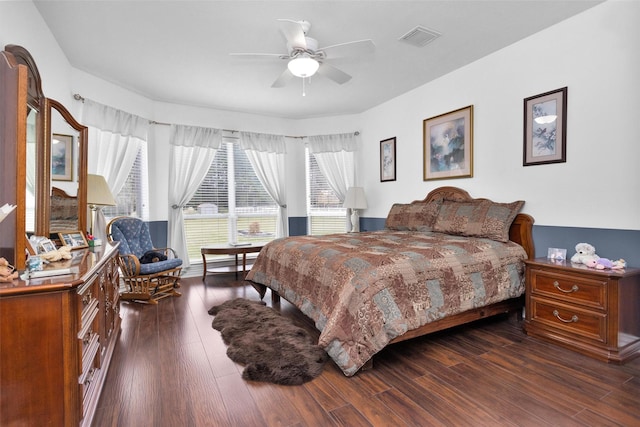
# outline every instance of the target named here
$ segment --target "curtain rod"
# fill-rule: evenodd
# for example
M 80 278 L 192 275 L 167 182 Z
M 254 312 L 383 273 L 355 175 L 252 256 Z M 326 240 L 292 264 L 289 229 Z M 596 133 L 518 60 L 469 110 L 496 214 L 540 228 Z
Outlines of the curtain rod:
M 171 124 L 172 123 L 160 122 L 153 120 L 149 120 L 149 124 L 157 125 L 170 126 Z M 82 95 L 76 93 L 73 96 L 74 99 L 83 102 L 85 101 L 85 98 L 81 96 Z M 283 136 L 287 138 L 298 139 L 303 139 L 307 137 L 308 136 L 295 136 L 285 135 Z M 222 129 L 222 131 L 232 133 L 237 133 L 241 131 L 236 130 Z M 354 135 L 358 136 L 361 132 L 355 130 Z

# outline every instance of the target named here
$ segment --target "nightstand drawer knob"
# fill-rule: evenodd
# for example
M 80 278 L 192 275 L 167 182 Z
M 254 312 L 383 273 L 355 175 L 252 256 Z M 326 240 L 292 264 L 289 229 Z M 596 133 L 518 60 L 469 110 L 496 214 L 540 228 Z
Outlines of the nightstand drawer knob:
M 555 280 L 553 284 L 555 288 L 564 293 L 571 293 L 576 292 L 580 289 L 579 288 L 575 283 L 570 290 L 566 290 L 561 288 L 559 282 Z
M 570 320 L 566 320 L 559 316 L 559 314 L 558 310 L 554 310 L 553 313 L 554 316 L 559 320 L 564 323 L 574 323 L 579 321 L 577 320 L 579 320 L 577 315 L 573 315 Z

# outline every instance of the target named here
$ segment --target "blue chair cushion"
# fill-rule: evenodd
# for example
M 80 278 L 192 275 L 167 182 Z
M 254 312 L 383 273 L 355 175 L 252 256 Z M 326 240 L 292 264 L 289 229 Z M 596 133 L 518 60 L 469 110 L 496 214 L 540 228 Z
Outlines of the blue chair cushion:
M 123 217 L 112 222 L 111 227 L 111 238 L 115 241 L 120 241 L 119 252 L 123 255 L 134 255 L 139 259 L 143 257 L 145 253 L 155 249 L 150 236 L 148 225 L 139 218 Z M 179 258 L 171 258 L 166 260 L 162 261 L 145 264 L 140 264 L 140 274 L 143 275 L 157 273 L 175 268 L 182 265 L 182 260 Z
M 140 274 L 143 275 L 157 273 L 178 267 L 182 265 L 182 260 L 179 258 L 173 258 L 162 261 L 156 262 L 154 263 L 140 264 Z
M 111 228 L 112 240 L 120 242 L 119 252 L 124 255 L 132 254 L 139 258 L 143 256 L 145 252 L 150 251 L 154 249 L 150 236 L 148 225 L 143 221 L 137 218 L 131 218 L 127 217 L 118 219 L 112 223 Z

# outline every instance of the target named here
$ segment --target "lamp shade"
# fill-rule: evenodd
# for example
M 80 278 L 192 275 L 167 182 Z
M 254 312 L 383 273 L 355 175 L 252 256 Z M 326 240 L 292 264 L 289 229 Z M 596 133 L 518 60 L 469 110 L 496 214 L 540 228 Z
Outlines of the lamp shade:
M 350 187 L 347 192 L 344 203 L 343 207 L 347 208 L 356 209 L 367 209 L 367 202 L 365 196 L 364 189 L 361 187 Z
M 87 174 L 87 205 L 110 206 L 115 206 L 116 202 L 104 177 L 100 175 Z
M 315 74 L 319 67 L 319 63 L 314 59 L 310 57 L 305 54 L 293 59 L 288 62 L 288 68 L 291 73 L 295 76 L 303 78 L 310 77 Z

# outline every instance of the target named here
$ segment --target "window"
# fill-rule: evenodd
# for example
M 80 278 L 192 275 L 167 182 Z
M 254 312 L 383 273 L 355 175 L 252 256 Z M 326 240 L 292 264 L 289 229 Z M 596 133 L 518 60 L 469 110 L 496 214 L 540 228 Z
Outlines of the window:
M 105 206 L 102 210 L 106 218 L 112 218 L 118 216 L 130 216 L 139 218 L 148 221 L 149 217 L 149 204 L 147 154 L 147 146 L 145 141 L 141 145 L 128 177 L 120 192 L 115 196 L 117 206 Z
M 185 229 L 189 258 L 193 263 L 201 260 L 200 247 L 208 244 L 234 242 L 266 242 L 275 238 L 278 207 L 259 181 L 247 156 L 238 145 L 228 141 L 223 143 L 217 152 L 206 176 L 199 188 L 184 209 Z
M 329 185 L 327 180 L 321 173 L 315 158 L 306 148 L 307 205 L 308 229 L 308 234 L 313 235 L 319 235 L 335 233 L 342 233 L 346 231 L 346 209 L 342 207 L 342 204 Z

